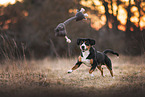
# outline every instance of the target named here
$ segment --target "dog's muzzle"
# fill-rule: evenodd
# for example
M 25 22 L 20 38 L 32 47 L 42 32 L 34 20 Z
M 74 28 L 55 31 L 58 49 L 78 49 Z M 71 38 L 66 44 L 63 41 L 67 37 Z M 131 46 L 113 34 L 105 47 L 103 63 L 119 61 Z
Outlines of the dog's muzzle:
M 82 50 L 85 50 L 85 46 L 81 46 Z
M 84 51 L 88 50 L 85 44 L 83 44 L 81 45 L 81 49 L 84 53 Z

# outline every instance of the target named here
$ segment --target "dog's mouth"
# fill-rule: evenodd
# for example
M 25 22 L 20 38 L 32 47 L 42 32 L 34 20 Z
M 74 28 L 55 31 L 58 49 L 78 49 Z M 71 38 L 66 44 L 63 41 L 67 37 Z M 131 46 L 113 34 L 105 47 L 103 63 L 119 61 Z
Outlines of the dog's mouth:
M 87 50 L 82 50 L 82 52 L 84 52 L 88 50 L 86 49 Z

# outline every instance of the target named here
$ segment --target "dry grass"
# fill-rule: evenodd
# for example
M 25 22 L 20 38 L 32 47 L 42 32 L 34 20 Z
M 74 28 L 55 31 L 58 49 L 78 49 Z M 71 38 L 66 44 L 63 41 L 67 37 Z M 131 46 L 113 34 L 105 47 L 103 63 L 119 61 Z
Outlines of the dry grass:
M 110 97 L 123 97 L 127 96 L 131 97 L 141 97 L 145 96 L 145 62 L 144 57 L 128 57 L 120 56 L 120 58 L 111 57 L 113 65 L 113 68 L 115 79 L 112 79 L 110 74 L 106 67 L 104 65 L 104 71 L 105 77 L 101 77 L 100 71 L 98 70 L 94 71 L 94 73 L 95 77 L 90 77 L 88 73 L 89 68 L 84 65 L 83 65 L 77 70 L 70 74 L 67 74 L 67 70 L 69 70 L 75 64 L 76 60 L 76 58 L 72 58 L 68 59 L 65 58 L 57 59 L 46 58 L 42 60 L 35 60 L 20 62 L 12 61 L 6 62 L 0 65 L 0 97 L 75 97 Z

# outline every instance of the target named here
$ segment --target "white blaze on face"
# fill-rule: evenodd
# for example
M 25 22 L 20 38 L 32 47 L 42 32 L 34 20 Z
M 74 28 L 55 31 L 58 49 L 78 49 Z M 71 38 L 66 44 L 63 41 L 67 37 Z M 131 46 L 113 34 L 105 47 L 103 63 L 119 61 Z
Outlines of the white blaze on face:
M 86 45 L 85 44 L 84 42 L 80 47 L 80 48 L 82 51 L 87 49 Z M 84 47 L 84 48 L 83 49 L 83 47 Z

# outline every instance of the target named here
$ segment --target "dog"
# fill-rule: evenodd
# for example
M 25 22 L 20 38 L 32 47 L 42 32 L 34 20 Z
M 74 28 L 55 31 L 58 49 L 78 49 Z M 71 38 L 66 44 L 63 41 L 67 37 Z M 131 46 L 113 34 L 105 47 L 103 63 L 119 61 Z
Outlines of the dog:
M 80 56 L 78 58 L 77 62 L 74 67 L 70 70 L 68 70 L 68 73 L 71 73 L 79 67 L 80 67 L 80 66 L 82 63 L 89 67 L 92 67 L 89 70 L 89 74 L 92 76 L 94 76 L 92 72 L 96 69 L 96 67 L 101 71 L 101 75 L 104 76 L 103 73 L 103 68 L 101 68 L 102 65 L 106 65 L 106 66 L 110 72 L 110 73 L 113 78 L 112 64 L 110 58 L 105 54 L 110 53 L 111 53 L 115 55 L 119 56 L 119 54 L 109 49 L 105 50 L 102 52 L 97 51 L 93 46 L 94 44 L 95 46 L 95 40 L 91 39 L 83 38 L 79 38 L 81 39 L 77 39 L 77 45 L 79 45 L 81 52 Z

